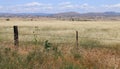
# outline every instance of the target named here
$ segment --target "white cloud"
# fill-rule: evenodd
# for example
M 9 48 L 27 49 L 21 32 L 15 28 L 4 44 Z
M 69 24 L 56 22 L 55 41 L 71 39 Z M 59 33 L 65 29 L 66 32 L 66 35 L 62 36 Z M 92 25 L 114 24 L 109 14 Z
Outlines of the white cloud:
M 4 11 L 8 12 L 6 11 L 17 12 L 42 12 L 52 10 L 53 8 L 52 4 L 45 4 L 37 2 L 32 2 L 30 3 L 22 4 L 11 6 L 4 6 L 6 7 L 2 10 Z
M 23 6 L 26 7 L 28 9 L 32 10 L 30 11 L 36 10 L 34 11 L 39 11 L 48 10 L 52 10 L 53 8 L 52 4 L 45 4 L 37 2 L 31 2 L 33 3 L 29 3 Z
M 37 2 L 30 2 L 32 3 L 28 3 L 23 6 L 40 6 L 44 4 Z
M 35 13 L 44 12 L 49 12 L 49 13 L 54 12 L 58 12 L 62 11 L 60 12 L 67 11 L 65 12 L 70 11 L 76 11 L 77 10 L 78 11 L 83 10 L 81 11 L 86 11 L 87 9 L 87 12 L 90 8 L 90 11 L 92 7 L 92 9 L 94 8 L 86 3 L 84 4 L 75 4 L 71 2 L 65 2 L 59 3 L 55 5 L 56 4 L 51 4 L 36 2 L 29 2 L 31 3 L 22 4 L 7 6 L 0 6 L 0 12 L 11 12 L 20 13 L 31 12 Z
M 92 6 L 91 4 L 87 3 L 81 3 L 83 2 L 79 3 L 75 3 L 70 1 L 66 2 L 58 3 L 57 4 L 51 3 L 52 4 L 48 3 L 34 2 L 27 3 L 23 4 L 13 5 L 8 6 L 0 5 L 0 12 L 22 12 L 20 13 L 29 12 L 33 12 L 37 13 L 41 12 L 45 12 L 49 13 L 54 12 L 64 12 L 65 10 L 65 12 L 69 11 L 73 11 L 86 12 L 94 12 L 98 11 L 96 12 L 107 11 L 120 11 L 120 3 L 116 4 L 112 4 L 106 5 L 100 6 L 102 5 Z
M 107 5 L 103 5 L 103 7 L 108 8 L 119 8 L 120 10 L 120 2 L 119 4 Z
M 81 9 L 84 10 L 93 9 L 96 8 L 92 6 L 87 4 L 88 3 L 80 4 L 74 4 L 70 2 L 63 2 L 65 3 L 60 3 L 59 6 L 59 8 L 64 9 Z
M 77 8 L 73 5 L 63 5 L 65 6 L 61 6 L 60 8 L 65 9 L 70 9 Z
M 75 5 L 74 5 L 70 2 L 64 2 L 59 4 L 58 3 L 58 7 L 62 9 L 72 9 L 76 7 Z
M 52 7 L 53 9 L 52 4 L 47 4 L 36 2 L 33 2 L 29 3 L 21 5 L 17 5 L 16 7 L 31 8 L 35 8 L 44 9 L 52 9 Z
M 86 3 L 79 5 L 78 8 L 86 10 L 93 9 L 95 9 L 95 7 L 90 5 Z

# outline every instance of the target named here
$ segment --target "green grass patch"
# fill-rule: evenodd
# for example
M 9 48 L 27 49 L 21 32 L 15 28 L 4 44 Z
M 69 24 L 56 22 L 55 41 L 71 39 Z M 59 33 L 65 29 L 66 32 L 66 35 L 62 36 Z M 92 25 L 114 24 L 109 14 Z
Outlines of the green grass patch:
M 91 48 L 102 47 L 100 41 L 88 38 L 84 38 L 86 39 L 81 39 L 80 42 L 80 46 L 82 46 L 84 48 Z

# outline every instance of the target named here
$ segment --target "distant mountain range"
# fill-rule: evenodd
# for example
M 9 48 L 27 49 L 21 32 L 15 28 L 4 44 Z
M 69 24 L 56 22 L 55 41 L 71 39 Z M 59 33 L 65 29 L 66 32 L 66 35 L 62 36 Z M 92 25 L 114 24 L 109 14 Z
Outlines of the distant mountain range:
M 103 12 L 99 13 L 95 12 L 88 13 L 84 13 L 72 12 L 65 12 L 61 13 L 52 14 L 46 13 L 0 13 L 0 17 L 8 17 L 21 16 L 44 16 L 57 17 L 74 17 L 87 16 L 120 16 L 120 13 L 118 12 L 105 12 L 101 13 Z
M 64 12 L 62 13 L 56 13 L 52 14 L 46 13 L 0 13 L 0 17 L 8 17 L 6 18 L 13 17 L 30 17 L 28 18 L 35 17 L 47 17 L 60 19 L 65 20 L 70 20 L 71 18 L 79 20 L 85 20 L 83 19 L 92 20 L 98 19 L 96 20 L 101 19 L 105 19 L 103 18 L 107 19 L 118 20 L 120 19 L 120 12 L 95 12 L 85 13 L 71 12 Z
M 41 16 L 39 17 L 46 16 L 50 16 L 52 14 L 40 13 L 0 13 L 0 17 L 34 17 L 37 16 L 35 17 L 39 16 L 37 17 Z
M 61 16 L 66 17 L 74 17 L 87 16 L 120 16 L 120 13 L 118 12 L 108 12 L 98 13 L 94 12 L 88 13 L 80 13 L 82 14 L 75 12 L 67 12 L 63 13 L 60 13 L 52 15 L 55 16 L 59 16 L 63 17 Z

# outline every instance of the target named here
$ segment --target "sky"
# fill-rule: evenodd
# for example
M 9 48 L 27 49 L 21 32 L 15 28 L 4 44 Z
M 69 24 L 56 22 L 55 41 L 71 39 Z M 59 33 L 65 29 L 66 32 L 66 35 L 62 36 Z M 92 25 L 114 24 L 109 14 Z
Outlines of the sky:
M 107 12 L 109 11 L 120 12 L 120 0 L 0 0 L 0 12 L 3 13 L 53 13 L 68 12 L 77 12 L 81 13 L 94 12 Z

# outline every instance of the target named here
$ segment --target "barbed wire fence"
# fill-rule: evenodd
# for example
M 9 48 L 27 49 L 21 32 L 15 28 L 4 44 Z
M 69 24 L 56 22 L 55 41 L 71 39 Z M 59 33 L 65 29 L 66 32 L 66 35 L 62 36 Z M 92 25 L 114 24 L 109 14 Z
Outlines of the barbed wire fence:
M 73 33 L 76 35 L 72 36 L 67 35 L 69 36 L 59 35 L 53 33 L 54 35 L 53 36 L 49 36 L 49 34 L 46 36 L 41 36 L 41 33 L 38 32 L 42 30 L 39 30 L 37 26 L 33 27 L 29 27 L 30 29 L 28 34 L 27 32 L 28 30 L 25 32 L 20 31 L 21 28 L 25 28 L 27 27 L 22 27 L 15 26 L 11 27 L 2 27 L 0 28 L 5 28 L 8 30 L 6 31 L 0 31 L 1 36 L 2 35 L 5 35 L 10 36 L 8 35 L 13 36 L 9 38 L 14 41 L 11 41 L 15 43 L 14 44 L 15 46 L 19 46 L 19 44 L 22 38 L 19 38 L 19 36 L 27 36 L 31 38 L 33 38 L 37 40 L 38 36 L 40 38 L 46 38 L 46 40 L 48 36 L 49 38 L 47 39 L 51 38 L 55 38 L 54 41 L 61 40 L 62 37 L 64 41 L 64 38 L 70 39 L 69 38 L 73 40 L 75 43 L 77 47 L 79 43 L 79 41 L 80 39 L 89 38 L 97 40 L 106 40 L 113 41 L 111 40 L 115 41 L 120 42 L 120 39 L 119 38 L 115 39 L 117 38 L 106 38 L 102 37 L 104 38 L 98 37 L 92 37 L 82 36 L 80 35 L 78 30 L 73 31 Z M 31 32 L 31 29 L 35 29 L 33 30 Z M 68 41 L 66 40 L 65 40 L 66 42 Z M 30 40 L 29 38 L 28 40 Z M 57 40 L 55 40 L 56 38 Z
M 40 39 L 43 38 L 47 38 L 43 40 L 45 40 L 48 39 L 49 41 L 49 38 L 47 37 L 51 37 L 50 40 L 52 38 L 56 38 L 53 40 L 57 42 L 57 40 L 61 40 L 61 38 L 64 38 L 62 39 L 67 38 L 66 40 L 62 40 L 68 42 L 68 40 L 69 38 L 73 40 L 72 42 L 75 43 L 77 50 L 79 45 L 79 40 L 89 38 L 97 40 L 106 40 L 113 41 L 111 40 L 116 41 L 120 43 L 120 39 L 119 38 L 115 39 L 117 38 L 106 38 L 102 37 L 104 38 L 98 37 L 93 37 L 81 36 L 78 30 L 72 31 L 74 34 L 75 35 L 71 36 L 67 34 L 67 36 L 61 35 L 63 36 L 56 34 L 55 35 L 57 36 L 52 35 L 54 36 L 49 36 L 51 34 L 47 34 L 47 36 L 42 36 L 41 33 L 37 32 L 40 31 L 37 26 L 35 27 L 31 27 L 33 28 L 29 27 L 31 28 L 25 32 L 24 32 L 19 29 L 23 28 L 27 28 L 26 27 L 21 27 L 15 26 L 11 27 L 2 27 L 1 30 L 3 28 L 7 30 L 5 31 L 0 31 L 0 37 L 0 41 L 7 41 L 14 42 L 13 43 L 15 47 L 17 47 L 21 45 L 19 44 L 21 41 L 21 39 L 23 39 L 23 40 L 26 39 L 30 40 L 31 42 L 32 39 L 28 39 L 28 37 L 31 38 L 34 38 L 34 40 L 38 42 L 40 41 L 37 41 L 38 35 Z M 1 35 L 4 35 L 5 36 L 4 39 L 1 39 L 2 36 Z M 117 61 L 116 57 L 118 56 L 116 55 L 115 56 L 115 61 Z M 9 36 L 9 39 L 7 40 L 7 38 L 5 37 Z M 31 32 L 31 29 L 35 29 L 33 30 Z M 26 35 L 27 37 L 27 38 L 24 38 Z M 118 51 L 116 50 L 116 53 L 120 51 Z M 31 33 L 26 32 L 28 31 Z M 24 37 L 22 38 L 21 38 L 22 36 Z M 28 40 L 25 40 L 26 41 Z

